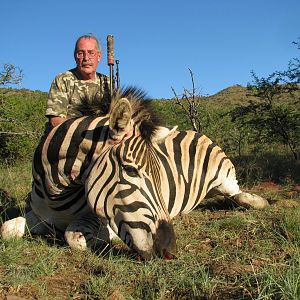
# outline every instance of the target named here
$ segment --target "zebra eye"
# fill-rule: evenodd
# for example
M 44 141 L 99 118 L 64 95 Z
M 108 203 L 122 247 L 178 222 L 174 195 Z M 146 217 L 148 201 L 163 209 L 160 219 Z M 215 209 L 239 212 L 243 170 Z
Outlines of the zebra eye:
M 138 171 L 135 167 L 128 165 L 123 165 L 123 169 L 124 169 L 128 176 L 133 177 L 137 177 L 139 176 Z

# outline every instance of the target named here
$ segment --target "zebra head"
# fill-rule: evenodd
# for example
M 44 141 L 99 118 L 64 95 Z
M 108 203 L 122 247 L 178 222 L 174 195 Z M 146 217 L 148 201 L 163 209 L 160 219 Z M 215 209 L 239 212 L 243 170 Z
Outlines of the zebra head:
M 169 135 L 172 130 L 165 127 L 156 126 L 148 110 L 144 110 L 138 102 L 130 101 L 124 97 L 115 102 L 111 110 L 109 121 L 111 144 L 99 157 L 92 168 L 86 182 L 87 198 L 97 215 L 107 218 L 110 226 L 127 245 L 146 260 L 156 256 L 169 259 L 173 258 L 176 253 L 176 240 L 173 226 L 161 192 L 160 171 L 160 166 L 153 147 L 152 142 L 157 143 Z

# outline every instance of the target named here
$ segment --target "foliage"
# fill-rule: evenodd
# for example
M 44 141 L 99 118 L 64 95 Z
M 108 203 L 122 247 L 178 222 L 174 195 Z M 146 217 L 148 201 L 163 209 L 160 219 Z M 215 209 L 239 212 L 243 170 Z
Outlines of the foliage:
M 241 184 L 253 185 L 264 181 L 277 183 L 282 184 L 296 183 L 300 183 L 300 177 L 299 164 L 295 163 L 295 161 L 292 156 L 280 147 L 277 151 L 267 152 L 263 151 L 259 151 L 255 154 L 238 156 L 231 158 L 234 164 L 237 172 L 237 176 Z
M 10 161 L 14 161 L 19 158 L 27 158 L 32 156 L 33 150 L 41 133 L 41 125 L 43 113 L 43 102 L 37 93 L 26 91 L 17 92 L 11 89 L 1 88 L 0 93 L 0 158 Z M 3 68 L 0 72 L 0 86 L 16 85 L 22 81 L 23 77 L 23 71 L 12 64 L 4 64 Z
M 32 157 L 34 149 L 43 131 L 43 125 L 46 121 L 44 116 L 45 104 L 45 93 L 35 92 L 24 90 L 0 89 L 0 116 L 1 114 L 0 123 L 0 158 L 10 161 L 13 161 L 17 159 L 27 159 Z
M 298 154 L 300 150 L 300 99 L 299 95 L 300 73 L 300 63 L 299 59 L 294 59 L 289 63 L 287 71 L 278 71 L 274 72 L 267 77 L 260 78 L 252 71 L 253 83 L 247 87 L 252 97 L 246 105 L 242 104 L 237 106 L 231 111 L 232 121 L 236 123 L 238 128 L 244 130 L 250 129 L 254 131 L 253 140 L 266 144 L 280 142 L 287 145 L 296 160 L 299 158 Z M 288 101 L 282 101 L 283 98 L 288 98 Z
M 17 84 L 21 82 L 23 78 L 23 72 L 20 68 L 15 66 L 12 64 L 4 64 L 3 66 L 3 70 L 0 71 L 0 86 L 4 86 L 10 84 Z

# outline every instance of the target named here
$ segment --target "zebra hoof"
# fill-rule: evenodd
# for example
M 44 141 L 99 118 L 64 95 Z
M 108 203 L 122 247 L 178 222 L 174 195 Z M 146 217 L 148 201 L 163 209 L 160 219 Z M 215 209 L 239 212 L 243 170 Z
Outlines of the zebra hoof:
M 1 235 L 2 239 L 6 240 L 12 238 L 20 238 L 24 235 L 25 231 L 26 219 L 23 217 L 18 217 L 4 222 L 1 228 Z
M 68 244 L 71 248 L 82 250 L 83 250 L 87 249 L 87 245 L 85 237 L 83 233 L 78 231 L 65 231 L 65 239 Z
M 245 193 L 247 192 L 242 192 L 234 196 L 234 198 L 235 202 L 241 206 L 246 207 L 244 208 L 263 209 L 270 205 L 269 204 L 267 200 L 255 194 Z

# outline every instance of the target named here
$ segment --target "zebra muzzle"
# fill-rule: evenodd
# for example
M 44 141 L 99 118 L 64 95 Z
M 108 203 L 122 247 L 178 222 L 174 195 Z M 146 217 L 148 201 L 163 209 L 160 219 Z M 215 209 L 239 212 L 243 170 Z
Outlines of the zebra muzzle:
M 169 252 L 165 249 L 163 251 L 163 259 L 168 261 L 169 260 L 177 259 L 176 255 L 173 254 Z
M 154 240 L 154 250 L 157 256 L 166 260 L 171 260 L 176 258 L 177 251 L 176 238 L 173 225 L 165 220 L 160 220 L 159 223 Z

